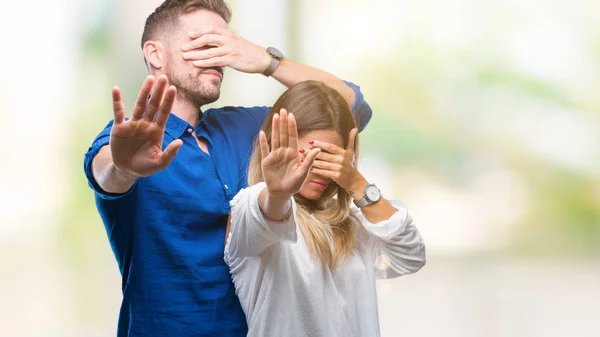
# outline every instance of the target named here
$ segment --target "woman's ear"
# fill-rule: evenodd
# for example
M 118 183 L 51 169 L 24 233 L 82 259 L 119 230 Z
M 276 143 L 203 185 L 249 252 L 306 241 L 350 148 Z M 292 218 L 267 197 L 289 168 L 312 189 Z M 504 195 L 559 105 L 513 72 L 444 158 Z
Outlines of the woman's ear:
M 162 44 L 156 41 L 147 41 L 144 45 L 143 50 L 146 63 L 150 71 L 153 69 L 160 69 L 164 66 L 165 60 L 165 52 L 164 48 Z

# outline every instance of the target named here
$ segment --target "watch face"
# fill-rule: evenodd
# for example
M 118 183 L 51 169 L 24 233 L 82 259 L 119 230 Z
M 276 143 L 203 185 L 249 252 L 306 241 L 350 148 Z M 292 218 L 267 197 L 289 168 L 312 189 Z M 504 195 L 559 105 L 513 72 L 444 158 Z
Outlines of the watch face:
M 273 47 L 271 47 L 267 48 L 268 51 L 272 56 L 273 57 L 279 60 L 280 60 L 285 56 L 280 51 Z
M 370 201 L 375 202 L 379 200 L 381 196 L 381 194 L 379 190 L 376 186 L 372 185 L 369 185 L 366 189 L 366 195 Z

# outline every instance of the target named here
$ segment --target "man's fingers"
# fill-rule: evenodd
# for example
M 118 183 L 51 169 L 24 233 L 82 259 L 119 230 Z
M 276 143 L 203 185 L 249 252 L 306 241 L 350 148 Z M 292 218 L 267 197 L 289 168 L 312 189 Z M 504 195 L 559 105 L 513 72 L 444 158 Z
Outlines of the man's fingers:
M 176 96 L 177 90 L 174 86 L 170 86 L 166 91 L 165 96 L 159 110 L 155 120 L 155 123 L 159 126 L 163 128 L 165 127 L 171 112 L 172 107 Z
M 161 155 L 160 161 L 161 161 L 160 165 L 161 169 L 164 169 L 168 167 L 175 157 L 183 144 L 183 142 L 181 139 L 177 139 L 173 141 L 172 141 L 163 152 Z
M 143 117 L 145 109 L 147 104 L 148 96 L 149 96 L 155 81 L 155 77 L 149 74 L 144 81 L 137 97 L 132 116 L 131 120 L 135 121 L 140 119 Z
M 226 44 L 227 40 L 225 36 L 221 35 L 211 34 L 206 34 L 198 38 L 195 38 L 191 41 L 188 42 L 181 47 L 182 52 L 188 52 L 194 50 L 199 50 L 206 49 L 210 47 L 220 47 Z
M 259 134 L 259 141 L 261 154 L 261 158 L 264 160 L 269 154 L 269 148 L 265 132 L 261 130 Z
M 288 133 L 288 114 L 286 110 L 281 108 L 280 113 L 280 128 L 279 126 L 280 134 L 280 146 L 283 147 L 288 147 L 289 142 Z
M 274 151 L 280 147 L 280 140 L 279 127 L 280 119 L 279 114 L 275 113 L 273 117 L 272 124 L 271 146 L 271 150 Z
M 213 57 L 209 59 L 192 61 L 192 63 L 195 67 L 202 68 L 220 67 L 224 67 L 228 66 L 231 61 L 231 57 L 229 55 L 225 55 L 223 56 Z
M 214 26 L 209 26 L 204 28 L 203 28 L 189 33 L 189 37 L 192 39 L 196 39 L 204 35 L 209 34 L 227 35 L 231 32 L 227 29 L 222 28 Z
M 348 143 L 347 150 L 352 151 L 354 151 L 354 146 L 356 137 L 358 133 L 358 129 L 356 128 L 354 128 L 350 131 L 349 135 L 349 139 Z
M 155 84 L 149 101 L 143 118 L 150 122 L 154 121 L 155 115 L 159 108 L 162 103 L 166 88 L 168 84 L 168 80 L 165 74 L 158 77 L 158 78 Z
M 114 125 L 118 125 L 124 122 L 125 120 L 125 108 L 122 99 L 121 93 L 119 87 L 115 86 L 112 91 L 113 106 L 114 118 Z
M 187 60 L 205 60 L 216 57 L 220 57 L 228 54 L 228 49 L 224 47 L 220 47 L 216 48 L 209 48 L 202 50 L 197 49 L 193 50 L 183 53 L 183 58 Z

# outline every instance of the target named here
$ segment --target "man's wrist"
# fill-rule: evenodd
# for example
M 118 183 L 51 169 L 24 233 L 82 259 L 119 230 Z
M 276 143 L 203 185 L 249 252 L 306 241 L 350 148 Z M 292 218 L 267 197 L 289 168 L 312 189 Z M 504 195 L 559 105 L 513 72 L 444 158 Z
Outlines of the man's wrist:
M 280 51 L 275 48 L 271 47 L 268 47 L 265 51 L 269 58 L 269 62 L 266 68 L 264 68 L 263 75 L 264 75 L 268 77 L 272 76 L 279 67 L 282 60 L 283 60 L 284 56 Z
M 263 74 L 266 72 L 270 65 L 272 60 L 272 58 L 266 49 L 264 49 L 263 52 L 264 56 L 262 60 L 261 65 L 259 69 L 259 74 Z
M 138 176 L 125 170 L 118 168 L 114 163 L 111 163 L 113 172 L 118 179 L 124 182 L 134 182 L 140 177 Z

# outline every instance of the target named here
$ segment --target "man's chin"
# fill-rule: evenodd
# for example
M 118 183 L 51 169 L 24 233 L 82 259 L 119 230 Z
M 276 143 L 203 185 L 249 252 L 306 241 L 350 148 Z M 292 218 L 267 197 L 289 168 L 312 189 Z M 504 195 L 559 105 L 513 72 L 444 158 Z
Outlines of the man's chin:
M 214 90 L 216 91 L 197 93 L 196 94 L 194 98 L 194 101 L 200 105 L 200 106 L 213 103 L 219 99 L 220 97 L 220 90 Z
M 220 96 L 220 86 L 216 85 L 208 85 L 203 85 L 194 86 L 192 85 L 183 90 L 180 90 L 180 93 L 188 100 L 192 102 L 199 107 L 208 104 L 212 103 L 218 100 Z
M 213 96 L 204 97 L 205 102 L 204 105 L 213 103 L 217 101 L 220 97 L 220 92 Z
M 210 103 L 214 102 L 219 99 L 220 95 L 220 81 L 215 82 L 214 80 L 211 84 L 205 86 L 200 94 L 200 96 L 204 97 L 206 101 L 210 101 Z

